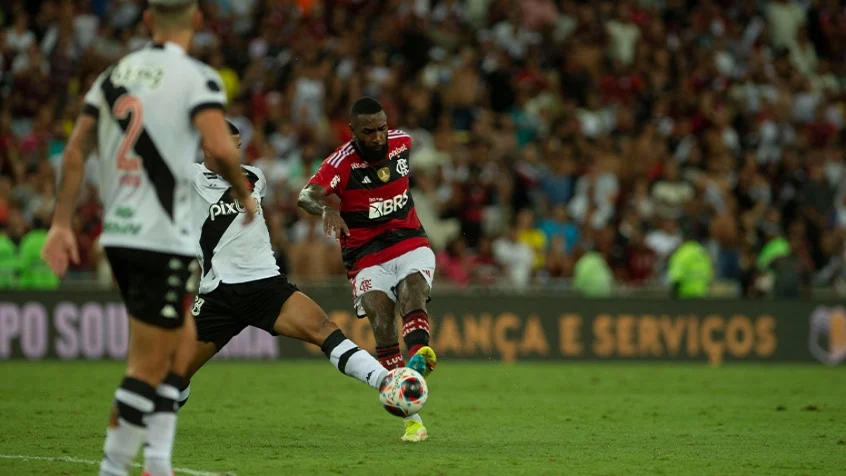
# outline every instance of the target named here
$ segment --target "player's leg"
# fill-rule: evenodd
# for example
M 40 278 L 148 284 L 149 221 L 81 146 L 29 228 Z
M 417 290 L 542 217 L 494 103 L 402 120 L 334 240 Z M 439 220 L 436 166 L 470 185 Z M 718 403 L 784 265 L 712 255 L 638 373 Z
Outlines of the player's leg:
M 172 360 L 171 371 L 161 386 L 168 386 L 168 390 L 159 394 L 154 411 L 148 418 L 148 432 L 144 449 L 145 474 L 166 473 L 170 467 L 173 444 L 176 432 L 176 413 L 181 396 L 189 365 L 192 361 L 195 352 L 196 338 L 196 330 L 193 316 L 186 310 L 185 315 L 185 322 L 179 334 L 175 352 Z
M 187 402 L 190 395 L 190 383 L 193 376 L 227 344 L 230 340 L 241 332 L 247 326 L 236 318 L 236 311 L 232 304 L 236 302 L 237 297 L 232 291 L 233 285 L 220 284 L 217 289 L 209 293 L 196 296 L 190 311 L 197 331 L 194 343 L 182 342 L 193 349 L 179 365 L 185 365 L 185 370 L 183 382 L 177 402 L 177 410 L 181 409 Z
M 402 277 L 397 286 L 397 303 L 402 319 L 402 336 L 409 353 L 409 367 L 427 376 L 433 371 L 437 363 L 435 352 L 429 347 L 430 333 L 429 317 L 427 308 L 435 267 L 435 256 L 429 248 L 419 248 L 400 258 L 398 262 L 398 269 Z
M 274 333 L 305 341 L 319 346 L 334 367 L 344 374 L 354 378 L 378 390 L 387 375 L 387 370 L 367 352 L 348 339 L 335 323 L 329 320 L 324 310 L 312 300 L 299 291 L 295 291 L 285 302 L 272 328 Z
M 161 329 L 130 316 L 129 331 L 130 338 L 127 360 L 127 372 L 119 388 L 115 394 L 115 403 L 113 407 L 104 446 L 104 457 L 100 469 L 100 476 L 127 475 L 149 430 L 147 420 L 156 407 L 158 396 L 158 388 L 167 375 L 178 338 L 178 331 Z
M 179 391 L 171 385 L 169 373 L 183 323 L 181 300 L 184 296 L 185 274 L 175 270 L 168 271 L 168 266 L 184 262 L 179 259 L 156 253 L 111 248 L 106 250 L 130 317 L 129 331 L 130 335 L 126 375 L 115 395 L 115 401 L 104 447 L 104 455 L 100 471 L 100 475 L 126 475 L 148 433 L 158 434 L 158 425 L 148 420 L 163 398 L 175 399 Z M 153 475 L 170 474 L 170 463 L 168 459 L 166 472 L 154 471 Z M 168 276 L 176 277 L 168 282 Z
M 388 369 L 398 368 L 405 366 L 400 348 L 395 316 L 395 303 L 387 293 L 382 291 L 369 291 L 358 298 L 364 311 L 371 323 L 374 333 L 376 344 L 377 357 L 383 366 Z M 415 442 L 425 440 L 428 435 L 420 416 L 416 414 L 405 418 L 405 431 L 402 440 Z
M 360 296 L 360 303 L 371 324 L 375 336 L 377 360 L 388 370 L 405 366 L 402 354 L 400 350 L 395 314 L 395 303 L 387 293 L 379 290 L 372 290 Z
M 157 316 L 157 325 L 161 327 L 177 329 L 173 337 L 173 346 L 167 353 L 169 370 L 157 388 L 157 396 L 154 410 L 147 418 L 147 431 L 144 455 L 144 476 L 172 475 L 172 453 L 176 432 L 176 417 L 175 409 L 184 375 L 184 356 L 190 349 L 180 351 L 181 343 L 194 336 L 193 320 L 185 321 L 188 316 L 188 290 L 192 258 L 153 253 L 148 258 L 147 266 L 154 267 L 158 272 L 149 274 L 155 278 L 139 279 L 133 284 L 133 289 L 146 289 L 143 304 L 139 304 L 144 313 Z

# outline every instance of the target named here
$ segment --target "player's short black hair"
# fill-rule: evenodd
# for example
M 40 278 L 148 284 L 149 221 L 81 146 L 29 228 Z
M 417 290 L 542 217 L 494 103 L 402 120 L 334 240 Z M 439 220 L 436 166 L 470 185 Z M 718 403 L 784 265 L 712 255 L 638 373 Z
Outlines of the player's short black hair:
M 350 111 L 350 118 L 352 119 L 358 116 L 376 114 L 383 111 L 383 109 L 380 103 L 374 99 L 369 97 L 362 97 L 353 104 Z
M 239 130 L 232 122 L 227 120 L 226 122 L 227 122 L 231 135 L 240 135 L 240 131 Z

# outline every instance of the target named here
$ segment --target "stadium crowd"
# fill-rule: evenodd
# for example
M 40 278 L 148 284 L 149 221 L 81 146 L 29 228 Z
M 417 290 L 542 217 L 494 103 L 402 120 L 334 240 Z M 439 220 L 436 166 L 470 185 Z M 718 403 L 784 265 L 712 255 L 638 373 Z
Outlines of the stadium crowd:
M 846 76 L 846 11 L 840 1 L 624 0 L 579 1 L 565 0 L 210 0 L 202 2 L 206 23 L 191 53 L 220 71 L 229 96 L 229 116 L 242 132 L 244 161 L 262 167 L 271 185 L 264 207 L 280 265 L 297 279 L 319 279 L 343 274 L 337 243 L 323 236 L 320 221 L 297 211 L 296 195 L 324 157 L 350 138 L 347 107 L 360 95 L 376 97 L 386 109 L 390 127 L 406 130 L 415 140 L 411 158 L 415 205 L 438 254 L 439 281 L 461 286 L 502 283 L 519 289 L 572 279 L 576 284 L 606 276 L 609 281 L 634 286 L 666 281 L 668 257 L 686 240 L 699 240 L 708 249 L 716 279 L 738 283 L 745 296 L 759 296 L 772 276 L 782 288 L 841 287 L 846 273 L 846 198 L 843 131 Z M 0 11 L 0 266 L 0 286 L 36 268 L 38 244 L 50 220 L 61 153 L 86 90 L 105 66 L 149 41 L 141 19 L 143 0 L 10 0 Z M 76 224 L 82 259 L 77 271 L 103 270 L 95 160 L 90 160 L 89 179 Z

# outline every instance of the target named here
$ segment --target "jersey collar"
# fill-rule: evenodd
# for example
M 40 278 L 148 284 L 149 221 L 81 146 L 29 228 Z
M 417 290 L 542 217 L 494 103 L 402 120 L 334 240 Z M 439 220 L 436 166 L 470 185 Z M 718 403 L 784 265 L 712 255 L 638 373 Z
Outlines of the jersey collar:
M 148 46 L 152 49 L 172 51 L 179 52 L 183 54 L 186 54 L 185 50 L 179 45 L 173 42 L 168 41 L 164 43 L 150 42 Z

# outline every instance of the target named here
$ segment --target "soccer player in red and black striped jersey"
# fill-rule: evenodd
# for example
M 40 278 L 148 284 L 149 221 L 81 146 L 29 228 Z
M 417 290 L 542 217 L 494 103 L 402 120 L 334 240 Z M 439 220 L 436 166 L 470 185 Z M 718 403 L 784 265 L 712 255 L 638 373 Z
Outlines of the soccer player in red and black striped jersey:
M 415 209 L 409 186 L 409 157 L 412 144 L 410 136 L 401 131 L 388 129 L 386 115 L 380 104 L 372 98 L 365 97 L 356 101 L 351 109 L 350 124 L 353 140 L 339 148 L 325 160 L 300 194 L 298 205 L 311 214 L 323 216 L 324 230 L 328 236 L 335 235 L 341 242 L 343 259 L 353 290 L 354 304 L 359 318 L 367 316 L 371 322 L 377 346 L 377 359 L 388 369 L 404 366 L 395 319 L 397 306 L 403 319 L 402 336 L 410 357 L 408 366 L 427 377 L 436 365 L 436 355 L 429 345 L 429 317 L 426 307 L 435 270 L 435 257 Z M 428 436 L 419 415 L 406 419 L 404 441 L 422 441 Z M 340 197 L 340 211 L 336 210 L 327 200 L 332 193 Z

